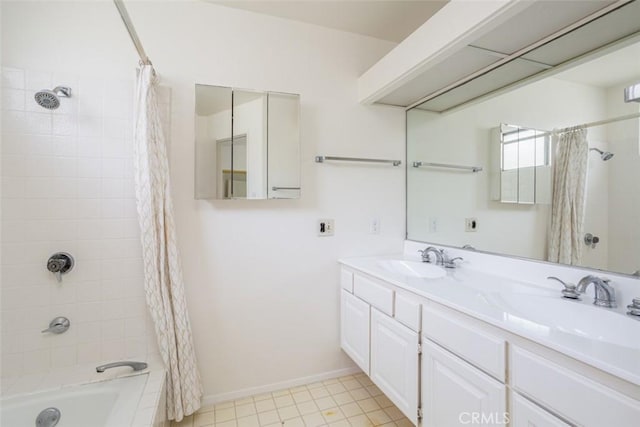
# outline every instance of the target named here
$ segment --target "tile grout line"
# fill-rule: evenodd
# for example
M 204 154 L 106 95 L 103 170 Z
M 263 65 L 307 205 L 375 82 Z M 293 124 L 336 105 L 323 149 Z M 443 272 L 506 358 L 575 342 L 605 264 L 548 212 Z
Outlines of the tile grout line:
M 355 374 L 268 393 L 264 393 L 201 408 L 198 412 L 179 423 L 172 422 L 171 427 L 322 427 L 326 426 L 341 427 L 412 427 L 411 423 L 391 401 L 363 374 Z

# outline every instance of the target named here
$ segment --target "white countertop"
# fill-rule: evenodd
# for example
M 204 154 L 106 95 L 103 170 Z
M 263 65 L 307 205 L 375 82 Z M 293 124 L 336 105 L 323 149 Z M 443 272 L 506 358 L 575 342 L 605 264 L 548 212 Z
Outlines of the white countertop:
M 586 297 L 579 301 L 561 299 L 560 288 L 542 286 L 469 268 L 465 263 L 457 269 L 448 269 L 445 277 L 438 279 L 428 279 L 405 276 L 382 267 L 380 261 L 395 259 L 417 261 L 417 256 L 395 255 L 362 257 L 341 259 L 340 263 L 350 268 L 380 279 L 406 290 L 479 319 L 493 325 L 553 349 L 637 385 L 640 385 L 640 322 L 625 315 L 621 309 L 613 310 L 592 306 L 590 297 Z M 553 317 L 545 311 L 544 302 L 551 303 L 562 311 L 566 303 L 567 322 L 583 326 L 570 332 L 562 325 L 553 325 Z M 620 328 L 612 332 L 619 339 L 616 343 L 602 340 L 599 334 L 603 329 L 597 323 L 597 316 L 606 316 L 608 322 L 619 323 Z M 501 301 L 510 299 L 517 302 L 521 301 L 531 306 L 531 302 L 541 301 L 539 312 L 534 304 L 532 308 L 535 312 L 532 317 L 526 309 L 517 309 Z M 608 310 L 601 313 L 595 310 Z M 629 333 L 627 347 L 627 329 Z

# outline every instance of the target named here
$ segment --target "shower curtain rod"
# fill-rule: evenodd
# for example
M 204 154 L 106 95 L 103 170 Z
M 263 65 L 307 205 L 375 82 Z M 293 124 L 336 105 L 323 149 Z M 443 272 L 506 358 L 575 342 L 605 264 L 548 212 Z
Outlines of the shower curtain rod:
M 125 6 L 123 0 L 113 0 L 115 5 L 128 32 L 136 50 L 137 50 L 141 63 L 145 65 L 152 65 L 152 64 L 145 51 L 142 45 Z
M 633 119 L 640 118 L 640 112 L 631 114 L 615 117 L 598 121 L 590 122 L 579 125 L 557 129 L 555 133 L 561 133 L 569 131 L 575 128 L 587 128 L 604 125 L 621 121 Z M 554 131 L 545 131 L 537 135 L 532 135 L 517 140 L 519 141 L 524 141 L 551 135 L 554 133 Z M 535 130 L 537 129 L 526 128 L 524 129 L 531 130 Z

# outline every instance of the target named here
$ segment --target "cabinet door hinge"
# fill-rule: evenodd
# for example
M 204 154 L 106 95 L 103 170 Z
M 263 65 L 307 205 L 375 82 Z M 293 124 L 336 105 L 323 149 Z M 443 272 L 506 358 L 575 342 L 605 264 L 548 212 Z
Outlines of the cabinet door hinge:
M 422 354 L 422 344 L 418 344 L 418 349 L 417 347 L 418 353 L 418 354 Z
M 421 408 L 418 408 L 417 411 L 417 417 L 418 419 L 422 419 L 423 417 L 423 412 Z

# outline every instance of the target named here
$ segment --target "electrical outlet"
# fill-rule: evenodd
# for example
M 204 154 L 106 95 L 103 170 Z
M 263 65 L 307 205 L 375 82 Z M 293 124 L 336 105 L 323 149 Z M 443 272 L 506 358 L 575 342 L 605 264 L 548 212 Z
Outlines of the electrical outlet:
M 465 231 L 468 232 L 473 232 L 477 231 L 478 227 L 478 222 L 476 218 L 466 218 L 465 221 Z
M 318 236 L 333 236 L 334 232 L 334 220 L 332 219 L 319 219 L 318 222 L 317 230 Z
M 372 218 L 370 224 L 370 234 L 379 234 L 380 232 L 380 219 L 378 218 Z
M 438 219 L 435 217 L 429 217 L 428 222 L 428 228 L 429 232 L 433 233 L 437 232 L 438 226 Z

